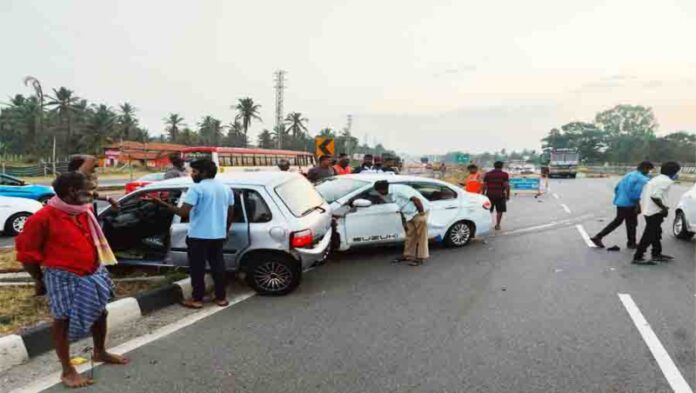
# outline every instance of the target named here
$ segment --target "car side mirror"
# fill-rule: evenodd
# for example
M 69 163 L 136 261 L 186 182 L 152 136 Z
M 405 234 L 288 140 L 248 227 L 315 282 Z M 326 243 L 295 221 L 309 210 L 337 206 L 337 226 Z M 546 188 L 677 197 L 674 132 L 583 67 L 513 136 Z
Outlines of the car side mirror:
M 366 208 L 371 206 L 372 204 L 372 202 L 366 199 L 356 199 L 356 200 L 352 202 L 352 207 L 359 208 Z

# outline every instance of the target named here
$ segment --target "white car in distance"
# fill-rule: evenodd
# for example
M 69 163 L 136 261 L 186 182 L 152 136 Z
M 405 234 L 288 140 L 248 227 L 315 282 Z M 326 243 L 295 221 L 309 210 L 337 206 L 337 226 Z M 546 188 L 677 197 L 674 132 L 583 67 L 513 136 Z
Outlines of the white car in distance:
M 693 238 L 696 231 L 696 185 L 695 185 L 681 197 L 680 201 L 675 210 L 675 217 L 673 223 L 673 233 L 676 238 L 687 240 Z
M 28 218 L 43 207 L 42 203 L 32 199 L 11 197 L 0 196 L 0 221 L 4 235 L 11 236 L 15 236 L 22 232 Z
M 487 234 L 491 229 L 490 201 L 483 195 L 469 193 L 452 184 L 434 179 L 412 176 L 385 174 L 354 174 L 328 178 L 315 187 L 330 204 L 335 223 L 335 229 L 341 243 L 337 249 L 341 251 L 356 247 L 399 242 L 404 241 L 405 235 L 400 213 L 396 204 L 386 202 L 374 189 L 374 183 L 380 180 L 386 180 L 391 184 L 403 184 L 411 186 L 429 200 L 431 208 L 428 221 L 429 237 L 448 246 L 459 247 L 467 245 L 473 237 Z

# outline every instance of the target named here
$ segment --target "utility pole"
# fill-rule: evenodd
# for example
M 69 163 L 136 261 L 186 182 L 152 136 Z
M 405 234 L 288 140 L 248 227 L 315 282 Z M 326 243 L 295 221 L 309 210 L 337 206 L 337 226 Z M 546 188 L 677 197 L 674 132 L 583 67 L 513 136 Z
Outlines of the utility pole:
M 276 94 L 276 123 L 277 141 L 278 149 L 282 148 L 282 142 L 284 128 L 283 123 L 284 119 L 283 110 L 283 94 L 285 87 L 285 74 L 286 72 L 282 70 L 275 71 L 274 77 Z
M 348 113 L 347 117 L 346 134 L 348 136 L 353 134 L 351 134 L 352 122 L 352 115 Z M 352 151 L 351 141 L 350 141 L 346 138 L 344 142 L 344 149 L 345 153 L 351 156 Z
M 36 121 L 37 129 L 39 135 L 43 134 L 43 126 L 44 104 L 44 97 L 40 81 L 36 78 L 31 76 L 24 77 L 24 82 L 25 86 L 31 86 L 34 90 L 38 100 L 39 100 L 39 115 Z M 52 167 L 53 175 L 56 176 L 56 137 L 54 132 L 53 138 Z

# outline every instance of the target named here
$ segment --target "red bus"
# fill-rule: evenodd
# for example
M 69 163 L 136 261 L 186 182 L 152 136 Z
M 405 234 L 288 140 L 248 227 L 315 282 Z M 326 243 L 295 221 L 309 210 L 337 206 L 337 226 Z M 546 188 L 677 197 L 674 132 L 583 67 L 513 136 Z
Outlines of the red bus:
M 190 147 L 182 150 L 183 157 L 187 162 L 201 158 L 208 158 L 215 162 L 219 169 L 219 172 L 240 171 L 279 170 L 277 164 L 284 159 L 290 162 L 290 170 L 305 173 L 315 164 L 315 159 L 312 153 L 301 151 L 282 150 L 253 148 L 225 147 Z

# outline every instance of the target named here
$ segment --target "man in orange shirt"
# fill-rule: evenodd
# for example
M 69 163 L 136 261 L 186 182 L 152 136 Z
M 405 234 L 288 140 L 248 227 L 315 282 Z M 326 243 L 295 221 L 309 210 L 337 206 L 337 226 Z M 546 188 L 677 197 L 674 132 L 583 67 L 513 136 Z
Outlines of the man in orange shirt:
M 351 174 L 352 172 L 352 168 L 348 165 L 350 165 L 350 159 L 347 154 L 343 153 L 342 152 L 339 156 L 338 162 L 334 167 L 335 173 L 336 171 L 336 175 L 342 175 Z
M 480 194 L 482 191 L 482 179 L 477 166 L 475 164 L 471 164 L 467 167 L 469 174 L 466 179 L 464 183 L 462 184 L 467 192 L 475 193 Z

